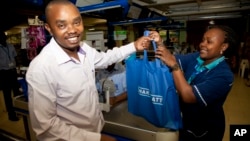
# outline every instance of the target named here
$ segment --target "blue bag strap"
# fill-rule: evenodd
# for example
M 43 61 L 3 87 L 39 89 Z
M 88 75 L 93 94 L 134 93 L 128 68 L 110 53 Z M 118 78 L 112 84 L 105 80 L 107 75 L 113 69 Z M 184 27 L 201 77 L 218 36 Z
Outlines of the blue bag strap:
M 148 58 L 147 54 L 147 50 L 145 48 L 144 51 L 143 58 L 144 62 L 148 61 L 147 56 Z M 144 31 L 144 36 L 149 36 L 149 33 L 151 33 L 147 30 Z
M 153 40 L 151 41 L 154 49 L 154 52 L 156 52 L 157 46 L 155 41 Z M 161 63 L 159 58 L 155 58 L 157 67 L 160 67 L 160 63 Z M 144 61 L 147 61 L 147 52 L 145 48 L 144 51 Z M 144 32 L 144 36 L 149 36 L 150 31 L 146 30 Z

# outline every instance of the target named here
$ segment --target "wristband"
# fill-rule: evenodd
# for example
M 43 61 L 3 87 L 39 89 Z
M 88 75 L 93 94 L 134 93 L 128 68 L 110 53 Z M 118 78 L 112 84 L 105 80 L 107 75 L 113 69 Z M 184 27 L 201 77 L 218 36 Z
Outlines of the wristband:
M 174 65 L 170 67 L 171 71 L 176 71 L 180 69 L 179 65 L 178 64 L 174 64 Z

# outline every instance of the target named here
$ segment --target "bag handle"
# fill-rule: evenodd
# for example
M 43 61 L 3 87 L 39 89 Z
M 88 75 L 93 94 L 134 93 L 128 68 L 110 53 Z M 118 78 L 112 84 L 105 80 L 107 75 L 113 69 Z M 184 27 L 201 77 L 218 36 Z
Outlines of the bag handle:
M 148 61 L 148 59 L 146 58 L 148 58 L 147 54 L 147 50 L 145 48 L 144 51 L 144 59 L 143 57 L 144 61 Z M 153 40 L 151 41 L 154 49 L 154 52 L 156 52 L 157 46 L 155 41 Z M 161 63 L 159 58 L 155 58 L 156 62 L 156 66 L 159 67 L 160 67 L 160 63 Z M 150 31 L 146 30 L 144 32 L 144 36 L 149 36 Z

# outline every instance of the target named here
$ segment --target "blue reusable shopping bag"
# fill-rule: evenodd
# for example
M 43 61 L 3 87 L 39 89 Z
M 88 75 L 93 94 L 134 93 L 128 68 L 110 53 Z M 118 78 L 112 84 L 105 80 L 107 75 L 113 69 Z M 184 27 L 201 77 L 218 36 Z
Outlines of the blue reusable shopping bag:
M 143 59 L 136 58 L 134 59 L 126 60 L 126 78 L 127 82 L 128 104 L 128 111 L 133 114 L 142 117 L 154 125 L 158 127 L 162 127 L 167 128 L 174 130 L 179 130 L 182 126 L 182 122 L 178 96 L 176 92 L 172 75 L 167 66 L 161 63 L 161 60 L 157 59 L 153 61 L 148 61 L 147 56 L 147 52 L 148 51 L 144 50 L 144 55 Z M 154 49 L 156 49 L 155 43 L 153 42 Z

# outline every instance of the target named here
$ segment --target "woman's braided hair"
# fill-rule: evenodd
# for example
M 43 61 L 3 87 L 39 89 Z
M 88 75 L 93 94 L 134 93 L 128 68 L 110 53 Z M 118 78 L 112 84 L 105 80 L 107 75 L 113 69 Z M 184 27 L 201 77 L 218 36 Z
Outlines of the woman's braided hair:
M 215 26 L 210 26 L 209 29 L 216 28 L 222 30 L 225 34 L 224 43 L 228 43 L 228 47 L 226 51 L 225 50 L 224 54 L 226 57 L 230 57 L 236 53 L 238 52 L 236 51 L 239 45 L 238 38 L 238 37 L 234 30 L 228 26 L 220 25 L 213 25 Z

